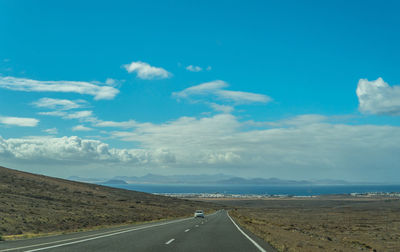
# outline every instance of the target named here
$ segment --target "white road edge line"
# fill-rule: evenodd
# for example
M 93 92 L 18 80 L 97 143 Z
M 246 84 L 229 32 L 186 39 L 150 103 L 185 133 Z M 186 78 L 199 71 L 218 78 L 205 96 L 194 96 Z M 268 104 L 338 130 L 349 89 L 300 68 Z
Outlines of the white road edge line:
M 187 232 L 191 230 L 190 229 L 187 229 L 183 232 Z
M 20 247 L 12 248 L 1 250 L 0 251 L 1 252 L 11 251 L 16 250 L 24 249 L 34 247 L 46 245 L 57 243 L 59 243 L 67 241 L 76 240 L 84 238 L 92 237 L 100 234 L 92 234 L 93 235 L 89 235 L 80 237 L 71 238 L 57 241 L 43 243 L 31 245 Z M 122 229 L 109 231 L 102 233 L 101 234 L 106 234 L 115 232 L 120 231 L 131 229 L 132 228 L 126 228 Z
M 167 245 L 173 242 L 175 239 L 171 239 L 165 243 Z
M 126 229 L 122 231 L 118 231 L 113 233 L 107 234 L 108 232 L 102 234 L 94 237 L 81 240 L 70 242 L 59 244 L 47 247 L 39 248 L 31 250 L 27 250 L 26 252 L 31 252 L 44 250 L 59 247 L 75 244 L 84 242 L 88 241 L 102 238 L 116 235 L 129 232 L 140 230 L 153 227 L 161 226 L 165 225 L 179 222 L 191 219 L 193 218 L 186 218 L 184 219 L 176 220 L 168 222 L 157 224 L 144 226 L 130 229 Z M 0 250 L 0 252 L 21 249 L 29 247 L 45 245 L 49 244 L 50 243 L 45 243 L 41 244 L 34 244 L 36 245 L 22 247 L 3 250 Z M 53 242 L 53 243 L 66 241 L 64 240 L 60 240 L 62 241 L 57 241 Z
M 56 241 L 44 243 L 36 244 L 25 246 L 0 250 L 0 252 L 2 252 L 18 250 L 35 247 L 52 244 L 57 243 L 85 238 L 95 236 L 100 234 L 93 234 L 91 235 L 90 235 L 79 237 L 72 238 Z M 101 235 L 115 232 L 127 230 L 133 231 L 143 229 L 143 228 L 131 230 L 131 228 L 126 228 L 124 229 L 114 230 L 101 233 Z M 163 224 L 162 225 L 173 223 L 186 220 L 193 219 L 189 217 L 184 219 L 170 221 Z M 214 212 L 214 213 L 207 215 L 209 216 L 214 215 L 218 212 Z M 148 227 L 152 227 L 157 225 L 153 225 L 151 226 L 145 226 Z M 36 250 L 29 250 L 32 251 L 38 251 Z
M 227 213 L 226 211 L 227 215 L 232 222 L 236 227 L 249 241 L 253 243 L 254 246 L 257 247 L 259 251 L 263 252 L 267 252 L 267 251 L 263 249 L 260 245 L 247 235 L 235 222 L 230 216 L 228 212 Z

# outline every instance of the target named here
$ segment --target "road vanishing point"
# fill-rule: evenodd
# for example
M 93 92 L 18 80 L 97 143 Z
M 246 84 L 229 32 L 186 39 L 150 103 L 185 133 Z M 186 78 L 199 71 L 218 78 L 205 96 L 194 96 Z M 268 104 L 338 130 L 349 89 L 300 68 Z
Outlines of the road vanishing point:
M 269 244 L 239 227 L 225 210 L 221 210 L 202 218 L 188 218 L 169 221 L 157 222 L 139 225 L 135 225 L 84 232 L 22 240 L 0 242 L 0 252 L 17 251 L 33 252 L 36 251 L 72 251 L 76 252 L 87 251 L 172 251 L 203 251 L 207 252 L 212 251 L 224 252 L 233 251 L 253 252 L 275 251 Z

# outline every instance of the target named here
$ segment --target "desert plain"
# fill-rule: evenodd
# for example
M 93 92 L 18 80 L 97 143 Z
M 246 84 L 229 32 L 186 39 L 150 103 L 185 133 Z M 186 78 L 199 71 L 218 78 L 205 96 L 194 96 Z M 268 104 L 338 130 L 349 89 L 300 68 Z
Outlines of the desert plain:
M 267 241 L 279 251 L 394 251 L 400 251 L 400 199 L 387 197 L 354 197 L 346 195 L 328 195 L 309 198 L 232 199 L 206 199 L 218 203 L 223 204 L 231 209 L 230 214 L 242 226 Z

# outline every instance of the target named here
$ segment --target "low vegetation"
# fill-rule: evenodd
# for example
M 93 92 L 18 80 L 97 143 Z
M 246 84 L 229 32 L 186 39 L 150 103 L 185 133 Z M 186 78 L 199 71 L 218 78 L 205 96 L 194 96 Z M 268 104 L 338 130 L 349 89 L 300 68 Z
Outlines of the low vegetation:
M 157 220 L 187 216 L 192 215 L 195 209 L 203 209 L 211 211 L 215 208 L 214 204 L 202 202 L 185 200 L 114 188 L 65 180 L 27 173 L 0 167 L 0 237 L 6 238 L 21 237 L 29 237 L 45 233 L 68 232 L 99 227 Z
M 230 214 L 243 226 L 264 239 L 280 251 L 394 251 L 399 251 L 400 245 L 400 200 L 396 199 L 380 198 L 370 199 L 366 198 L 360 199 L 341 196 L 326 196 L 313 199 L 281 199 L 259 200 L 242 200 L 224 201 L 223 203 L 231 205 L 233 209 Z

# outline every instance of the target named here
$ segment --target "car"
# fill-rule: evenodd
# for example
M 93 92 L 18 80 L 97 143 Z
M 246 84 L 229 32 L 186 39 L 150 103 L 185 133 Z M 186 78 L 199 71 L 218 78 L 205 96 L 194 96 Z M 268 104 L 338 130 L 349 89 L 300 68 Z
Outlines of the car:
M 203 210 L 196 210 L 194 214 L 194 217 L 197 218 L 197 217 L 204 218 L 205 217 L 204 214 Z

